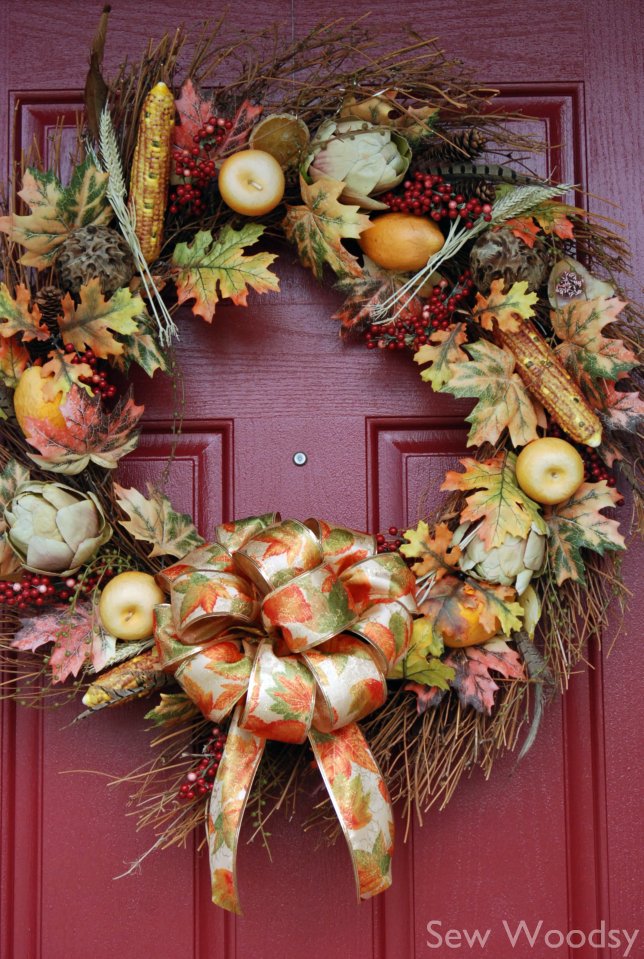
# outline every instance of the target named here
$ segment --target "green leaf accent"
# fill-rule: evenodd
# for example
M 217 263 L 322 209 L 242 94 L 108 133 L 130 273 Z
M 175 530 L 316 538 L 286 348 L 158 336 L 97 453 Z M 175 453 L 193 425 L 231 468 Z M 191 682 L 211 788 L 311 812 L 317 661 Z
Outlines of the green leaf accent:
M 118 504 L 128 517 L 128 520 L 119 520 L 120 524 L 138 540 L 149 543 L 153 546 L 149 556 L 169 555 L 179 558 L 204 543 L 189 515 L 175 511 L 169 499 L 159 491 L 147 484 L 148 499 L 135 488 L 128 489 L 115 484 Z
M 408 670 L 405 666 L 403 672 L 405 678 L 420 683 L 429 687 L 434 686 L 442 690 L 448 690 L 451 682 L 455 676 L 455 669 L 448 665 L 438 658 L 433 657 L 426 660 L 424 665 L 415 662 Z
M 185 693 L 167 694 L 161 693 L 158 705 L 145 714 L 145 719 L 150 720 L 157 725 L 172 725 L 184 722 L 199 714 L 199 710 Z
M 603 555 L 607 550 L 625 550 L 625 541 L 619 530 L 617 521 L 605 517 L 600 511 L 615 506 L 621 496 L 605 482 L 584 483 L 567 502 L 552 508 L 546 518 L 550 530 L 549 549 L 549 560 L 559 586 L 567 579 L 585 584 L 585 566 L 581 550 L 588 549 Z

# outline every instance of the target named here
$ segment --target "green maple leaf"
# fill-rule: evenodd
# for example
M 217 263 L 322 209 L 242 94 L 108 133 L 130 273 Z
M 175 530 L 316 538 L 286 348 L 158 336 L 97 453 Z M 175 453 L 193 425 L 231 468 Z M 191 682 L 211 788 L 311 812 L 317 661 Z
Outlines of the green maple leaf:
M 341 244 L 344 238 L 357 239 L 360 233 L 371 225 L 369 217 L 360 213 L 358 206 L 340 203 L 338 198 L 346 186 L 343 182 L 324 177 L 310 185 L 300 177 L 301 194 L 305 205 L 288 207 L 286 216 L 282 224 L 287 238 L 297 245 L 300 259 L 304 266 L 310 268 L 319 281 L 323 279 L 325 265 L 330 267 L 338 277 L 361 277 L 363 272 L 356 258 Z
M 102 295 L 100 279 L 94 278 L 80 288 L 80 301 L 77 306 L 68 293 L 62 300 L 63 313 L 59 319 L 59 324 L 64 344 L 71 343 L 78 352 L 90 347 L 97 357 L 104 358 L 121 355 L 124 350 L 124 344 L 114 338 L 113 333 L 124 335 L 136 333 L 140 327 L 136 319 L 145 313 L 145 306 L 139 294 L 133 295 L 128 288 L 120 288 L 108 300 Z
M 582 549 L 589 549 L 602 555 L 608 550 L 620 550 L 625 548 L 625 543 L 616 521 L 602 515 L 601 510 L 615 506 L 621 495 L 602 481 L 597 483 L 584 483 L 566 503 L 554 507 L 547 512 L 546 519 L 550 531 L 549 548 L 549 560 L 559 586 L 567 579 L 585 583 L 585 566 L 581 552 Z
M 461 347 L 467 340 L 465 323 L 452 324 L 447 330 L 439 330 L 432 334 L 431 342 L 422 346 L 414 355 L 414 361 L 419 364 L 431 363 L 430 367 L 423 369 L 420 374 L 423 381 L 430 383 L 435 391 L 441 391 L 450 380 L 454 374 L 453 368 L 456 363 L 468 362 L 468 358 Z
M 212 322 L 219 298 L 229 297 L 235 305 L 246 305 L 249 287 L 261 294 L 270 291 L 279 292 L 279 280 L 268 268 L 276 258 L 276 254 L 261 252 L 249 256 L 244 254 L 245 248 L 255 243 L 264 234 L 264 227 L 254 223 L 247 223 L 238 232 L 226 224 L 215 240 L 210 231 L 200 231 L 195 234 L 192 244 L 180 243 L 175 247 L 172 260 L 179 303 L 194 300 L 192 312 L 208 322 Z
M 560 310 L 551 312 L 551 322 L 556 336 L 563 341 L 556 349 L 557 354 L 578 381 L 583 371 L 593 379 L 616 380 L 637 366 L 637 359 L 621 340 L 602 336 L 602 331 L 605 326 L 615 322 L 625 303 L 616 297 L 599 297 L 592 300 L 577 300 Z
M 468 445 L 481 445 L 486 442 L 495 444 L 506 427 L 514 447 L 523 446 L 537 438 L 537 414 L 529 393 L 520 377 L 514 372 L 515 360 L 511 353 L 483 340 L 464 347 L 472 359 L 452 364 L 450 380 L 441 389 L 459 398 L 478 397 L 478 402 L 466 420 L 473 425 L 468 435 Z
M 148 484 L 148 499 L 136 488 L 127 489 L 114 483 L 118 505 L 129 518 L 118 522 L 136 539 L 153 545 L 149 556 L 169 555 L 179 558 L 202 544 L 204 540 L 198 533 L 190 516 L 174 510 L 168 498 Z
M 27 252 L 21 258 L 20 263 L 40 269 L 50 266 L 57 253 L 59 246 L 74 229 L 92 224 L 106 224 L 112 219 L 113 211 L 106 197 L 109 175 L 98 170 L 88 157 L 74 169 L 69 185 L 64 187 L 54 172 L 28 168 L 25 172 L 20 196 L 31 209 L 31 213 L 27 215 L 11 214 L 0 218 L 0 230 L 8 234 L 11 240 L 24 247 Z
M 532 528 L 546 535 L 549 529 L 539 511 L 539 506 L 520 489 L 516 481 L 516 454 L 506 453 L 481 462 L 467 457 L 459 462 L 465 467 L 465 472 L 448 471 L 440 490 L 471 490 L 476 491 L 467 497 L 465 509 L 461 513 L 461 522 L 480 522 L 477 533 L 489 550 L 502 545 L 507 534 L 525 538 Z

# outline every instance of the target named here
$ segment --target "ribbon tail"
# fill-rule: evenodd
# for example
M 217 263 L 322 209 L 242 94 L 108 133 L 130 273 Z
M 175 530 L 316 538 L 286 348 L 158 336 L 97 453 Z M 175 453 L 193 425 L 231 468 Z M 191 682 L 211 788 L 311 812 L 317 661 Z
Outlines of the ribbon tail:
M 358 724 L 352 723 L 328 734 L 312 728 L 309 734 L 310 743 L 343 831 L 351 855 L 359 898 L 367 899 L 387 889 L 391 884 L 391 862 L 393 853 L 394 825 L 392 805 L 385 782 Z
M 234 913 L 241 914 L 237 889 L 236 866 L 237 851 L 242 820 L 255 775 L 264 751 L 266 740 L 240 727 L 241 706 L 237 706 L 231 722 L 223 754 L 213 786 L 206 823 L 210 862 L 213 903 Z

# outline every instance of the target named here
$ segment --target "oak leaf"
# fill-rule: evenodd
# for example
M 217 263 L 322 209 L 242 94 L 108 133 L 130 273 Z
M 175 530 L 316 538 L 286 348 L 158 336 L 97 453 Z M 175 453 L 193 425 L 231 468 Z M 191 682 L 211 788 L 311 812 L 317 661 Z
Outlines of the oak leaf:
M 480 293 L 476 293 L 476 303 L 472 314 L 479 322 L 484 329 L 493 330 L 496 324 L 503 332 L 514 332 L 519 328 L 522 318 L 526 319 L 534 315 L 533 305 L 539 300 L 536 292 L 528 292 L 528 281 L 515 281 L 508 291 L 504 292 L 505 281 L 501 279 L 494 279 L 491 284 L 490 292 L 486 298 Z
M 70 675 L 77 676 L 83 666 L 93 663 L 94 655 L 100 655 L 99 646 L 95 647 L 94 638 L 96 631 L 101 628 L 96 612 L 90 604 L 80 602 L 73 610 L 65 609 L 51 613 L 43 613 L 31 618 L 23 619 L 21 627 L 12 642 L 12 647 L 19 650 L 35 651 L 45 644 L 54 643 L 54 648 L 49 658 L 49 665 L 52 671 L 54 684 L 63 682 Z
M 585 584 L 585 566 L 581 550 L 589 549 L 602 555 L 608 550 L 618 550 L 625 549 L 624 537 L 619 533 L 619 522 L 602 515 L 601 510 L 615 506 L 622 496 L 614 489 L 609 487 L 605 480 L 597 483 L 584 483 L 566 503 L 547 509 L 546 520 L 550 531 L 549 546 L 549 561 L 559 586 L 568 579 Z
M 69 474 L 79 474 L 91 461 L 109 470 L 115 468 L 120 458 L 133 450 L 137 446 L 138 436 L 135 429 L 144 410 L 144 406 L 136 406 L 130 396 L 122 398 L 111 413 L 105 412 L 98 394 L 90 396 L 73 384 L 67 396 L 59 408 L 65 420 L 65 427 L 61 428 L 47 419 L 26 418 L 26 439 L 39 450 L 40 455 L 30 453 L 31 458 L 40 466 L 48 471 Z
M 16 337 L 7 338 L 0 336 L 0 379 L 8 387 L 14 390 L 21 375 L 30 364 L 31 359 L 28 351 Z
M 44 341 L 50 339 L 50 333 L 46 326 L 41 322 L 41 311 L 37 305 L 31 306 L 31 294 L 28 288 L 21 284 L 17 284 L 15 298 L 4 283 L 0 283 L 0 336 L 8 338 L 20 333 L 24 342 L 35 340 Z
M 119 507 L 128 516 L 128 520 L 119 520 L 119 524 L 125 528 L 134 538 L 152 545 L 150 556 L 171 555 L 179 558 L 205 542 L 198 533 L 190 516 L 175 511 L 169 499 L 159 491 L 148 484 L 148 499 L 135 488 L 125 488 L 115 483 L 114 487 Z
M 345 188 L 344 182 L 322 177 L 310 186 L 301 176 L 300 181 L 302 199 L 305 205 L 287 207 L 287 214 L 282 224 L 288 239 L 296 244 L 302 264 L 311 269 L 318 280 L 323 279 L 325 265 L 330 267 L 338 277 L 361 277 L 362 271 L 357 259 L 343 246 L 342 239 L 357 239 L 361 233 L 372 225 L 369 217 L 359 212 L 359 207 L 338 202 L 338 198 Z
M 228 225 L 224 226 L 215 240 L 210 231 L 197 231 L 191 244 L 181 243 L 176 245 L 172 259 L 179 304 L 194 299 L 192 312 L 211 323 L 219 298 L 230 297 L 235 305 L 247 305 L 248 287 L 259 293 L 279 290 L 279 280 L 268 268 L 277 255 L 263 252 L 244 256 L 245 248 L 255 243 L 263 234 L 264 228 L 255 223 L 247 223 L 238 232 Z
M 75 228 L 96 224 L 106 224 L 111 220 L 113 212 L 106 195 L 109 178 L 108 173 L 99 171 L 88 157 L 74 169 L 69 185 L 65 187 L 51 170 L 45 172 L 29 167 L 23 177 L 22 189 L 18 195 L 31 207 L 31 214 L 24 216 L 13 213 L 0 218 L 0 230 L 8 234 L 11 240 L 23 246 L 27 252 L 19 259 L 22 264 L 40 269 L 50 266 L 60 245 Z
M 453 368 L 455 364 L 468 362 L 468 357 L 461 347 L 467 340 L 465 323 L 456 323 L 449 326 L 447 330 L 440 330 L 431 334 L 431 342 L 421 346 L 414 356 L 414 361 L 419 364 L 431 363 L 430 367 L 422 370 L 420 374 L 423 381 L 430 382 L 435 391 L 441 391 L 453 376 Z
M 547 526 L 539 511 L 539 506 L 520 489 L 516 481 L 516 454 L 501 454 L 481 462 L 468 457 L 460 461 L 465 468 L 465 472 L 448 471 L 440 490 L 476 490 L 466 498 L 466 506 L 461 513 L 461 522 L 474 522 L 482 520 L 477 529 L 477 535 L 489 549 L 502 546 L 507 535 L 512 535 L 525 539 L 533 528 L 543 534 L 547 534 Z
M 145 314 L 145 307 L 142 298 L 138 295 L 133 295 L 128 288 L 119 288 L 108 300 L 102 295 L 100 279 L 94 278 L 81 287 L 79 295 L 80 301 L 77 306 L 69 294 L 64 295 L 62 302 L 63 315 L 58 320 L 64 344 L 71 343 L 79 353 L 88 348 L 92 349 L 96 356 L 104 359 L 110 356 L 117 356 L 123 353 L 124 344 L 114 338 L 113 333 L 124 335 L 136 333 L 139 328 L 136 318 Z
M 457 397 L 478 397 L 478 402 L 466 419 L 472 426 L 468 435 L 468 446 L 475 445 L 479 446 L 486 442 L 494 445 L 507 427 L 513 447 L 523 446 L 537 438 L 538 412 L 520 376 L 514 371 L 515 360 L 512 354 L 484 340 L 465 346 L 471 360 L 451 364 L 451 379 L 440 389 Z
M 526 677 L 519 655 L 503 641 L 495 640 L 482 646 L 474 646 L 451 653 L 446 662 L 455 669 L 455 676 L 451 683 L 452 687 L 457 690 L 461 704 L 465 706 L 471 706 L 480 713 L 491 713 L 494 702 L 494 694 L 499 688 L 490 675 L 490 671 L 498 673 L 507 679 L 522 679 Z
M 591 300 L 576 300 L 560 310 L 552 311 L 550 315 L 554 333 L 563 342 L 557 346 L 555 352 L 575 378 L 580 379 L 583 371 L 592 379 L 616 380 L 637 366 L 637 359 L 621 340 L 604 337 L 601 330 L 616 321 L 620 312 L 626 304 L 616 297 L 599 297 Z
M 456 566 L 461 553 L 460 547 L 452 545 L 452 533 L 446 523 L 439 523 L 431 533 L 427 523 L 421 520 L 415 529 L 405 530 L 404 537 L 408 542 L 400 546 L 400 552 L 408 558 L 416 558 L 420 560 L 411 567 L 418 578 L 433 573 L 436 580 L 440 579 Z

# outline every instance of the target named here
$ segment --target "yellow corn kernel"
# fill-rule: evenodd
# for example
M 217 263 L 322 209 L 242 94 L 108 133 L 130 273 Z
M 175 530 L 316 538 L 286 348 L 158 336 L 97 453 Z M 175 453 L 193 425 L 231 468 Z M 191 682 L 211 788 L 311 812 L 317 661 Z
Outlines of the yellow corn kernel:
M 135 229 L 145 261 L 150 263 L 159 257 L 163 240 L 163 231 L 171 164 L 171 141 L 175 118 L 174 98 L 170 89 L 164 82 L 156 84 L 148 94 L 142 107 L 130 179 L 130 204 L 135 216 Z
M 539 400 L 565 432 L 575 441 L 593 447 L 599 446 L 602 434 L 601 422 L 586 400 L 581 390 L 544 339 L 528 321 L 523 321 L 518 331 L 509 333 L 497 330 L 495 336 L 499 343 L 514 355 L 518 372 L 532 394 Z

